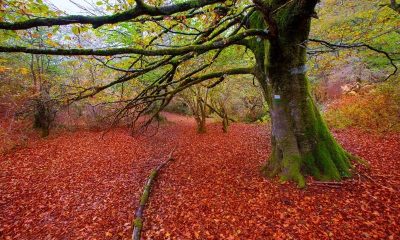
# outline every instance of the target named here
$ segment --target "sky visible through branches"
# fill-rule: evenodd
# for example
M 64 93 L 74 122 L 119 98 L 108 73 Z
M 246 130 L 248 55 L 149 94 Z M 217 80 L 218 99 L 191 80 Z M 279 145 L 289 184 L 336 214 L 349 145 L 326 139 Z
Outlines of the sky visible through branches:
M 49 3 L 52 4 L 58 8 L 58 9 L 63 11 L 68 14 L 80 14 L 84 13 L 84 10 L 81 9 L 72 2 L 73 1 L 67 0 L 45 0 Z M 90 4 L 88 4 L 92 2 L 92 6 L 96 4 L 93 2 L 89 0 L 87 1 L 75 1 L 81 5 L 86 7 L 91 5 Z

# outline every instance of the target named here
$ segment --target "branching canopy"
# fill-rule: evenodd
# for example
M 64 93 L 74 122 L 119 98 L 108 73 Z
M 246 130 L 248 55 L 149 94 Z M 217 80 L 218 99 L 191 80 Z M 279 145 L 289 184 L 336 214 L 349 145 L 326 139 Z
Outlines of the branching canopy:
M 156 102 L 160 103 L 157 112 L 163 109 L 177 93 L 195 84 L 216 79 L 207 86 L 216 86 L 228 76 L 232 75 L 249 74 L 257 75 L 256 67 L 261 63 L 254 62 L 244 66 L 239 64 L 229 67 L 215 67 L 222 53 L 236 46 L 241 46 L 241 53 L 246 49 L 254 50 L 254 43 L 263 42 L 278 36 L 279 24 L 273 17 L 275 13 L 300 4 L 305 8 L 309 5 L 314 6 L 316 1 L 272 1 L 254 0 L 252 4 L 236 1 L 212 0 L 187 0 L 182 2 L 158 6 L 149 4 L 141 0 L 136 0 L 129 9 L 109 15 L 97 16 L 85 16 L 81 15 L 61 16 L 45 18 L 39 17 L 19 20 L 12 22 L 5 21 L 0 23 L 0 28 L 6 31 L 15 30 L 29 31 L 50 27 L 69 25 L 80 28 L 90 24 L 96 31 L 116 33 L 119 38 L 131 38 L 124 29 L 134 26 L 138 34 L 135 38 L 145 38 L 150 39 L 143 44 L 127 43 L 122 46 L 97 46 L 90 48 L 80 46 L 75 48 L 43 45 L 35 46 L 0 46 L 0 52 L 16 52 L 34 54 L 73 56 L 92 56 L 103 66 L 119 72 L 120 76 L 106 84 L 82 88 L 77 91 L 67 93 L 61 97 L 69 103 L 93 96 L 113 86 L 133 80 L 137 80 L 150 73 L 157 73 L 134 98 L 117 101 L 126 105 L 117 113 L 117 120 L 129 116 L 136 118 L 143 114 Z M 312 40 L 330 48 L 351 47 L 364 47 L 386 55 L 397 72 L 397 67 L 388 53 L 365 44 L 361 45 L 345 45 L 333 44 L 320 40 Z M 249 22 L 250 16 L 256 12 L 261 13 L 268 21 L 258 24 L 258 28 L 250 27 Z M 128 67 L 119 67 L 120 59 L 129 59 Z M 235 60 L 240 60 L 239 56 L 235 56 Z M 63 45 L 62 41 L 57 45 Z

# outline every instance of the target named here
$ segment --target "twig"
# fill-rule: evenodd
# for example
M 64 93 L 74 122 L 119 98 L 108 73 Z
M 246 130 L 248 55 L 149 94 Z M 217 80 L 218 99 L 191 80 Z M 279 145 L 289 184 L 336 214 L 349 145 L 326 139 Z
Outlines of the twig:
M 315 183 L 313 184 L 328 185 L 342 185 L 345 183 L 341 182 L 333 182 L 323 181 L 325 182 L 321 181 L 316 181 L 312 183 Z
M 140 201 L 139 206 L 136 211 L 135 214 L 135 218 L 133 222 L 134 227 L 132 235 L 132 240 L 140 240 L 141 236 L 141 232 L 143 225 L 143 214 L 145 207 L 145 206 L 148 201 L 152 185 L 159 171 L 169 162 L 173 159 L 172 155 L 176 148 L 176 146 L 170 153 L 168 156 L 167 160 L 162 163 L 157 167 L 153 169 L 145 185 Z
M 342 182 L 322 182 L 316 181 L 309 185 L 312 186 L 322 186 L 320 187 L 324 186 L 334 188 L 339 188 L 343 186 L 345 184 Z
M 361 176 L 366 178 L 372 182 L 376 183 L 374 182 L 376 181 L 369 176 L 369 175 L 361 173 L 360 176 L 361 174 Z
M 347 44 L 341 44 L 331 43 L 323 40 L 317 39 L 308 39 L 309 42 L 315 42 L 320 44 L 326 47 L 331 50 L 335 50 L 338 48 L 350 49 L 355 48 L 366 48 L 375 52 L 382 54 L 387 58 L 394 69 L 394 71 L 385 78 L 384 81 L 388 80 L 391 76 L 393 76 L 397 73 L 398 69 L 397 65 L 396 64 L 396 59 L 395 59 L 387 52 L 383 50 L 377 48 L 365 43 Z

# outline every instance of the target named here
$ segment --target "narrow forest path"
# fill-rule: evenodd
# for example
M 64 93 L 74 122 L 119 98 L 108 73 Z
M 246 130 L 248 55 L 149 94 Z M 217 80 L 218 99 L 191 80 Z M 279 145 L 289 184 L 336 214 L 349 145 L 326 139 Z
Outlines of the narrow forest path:
M 177 146 L 174 156 L 176 160 L 164 168 L 155 182 L 148 206 L 145 211 L 144 239 L 395 239 L 400 235 L 400 200 L 398 196 L 400 180 L 400 135 L 389 135 L 381 137 L 352 130 L 337 132 L 336 136 L 348 150 L 363 157 L 372 163 L 371 180 L 364 177 L 347 182 L 339 188 L 321 187 L 310 187 L 306 190 L 300 190 L 291 184 L 282 184 L 263 178 L 259 173 L 259 168 L 269 153 L 269 133 L 266 126 L 242 124 L 233 124 L 228 133 L 223 135 L 220 124 L 208 124 L 208 133 L 200 135 L 195 132 L 194 122 L 188 118 L 167 114 L 167 119 L 173 122 L 161 126 L 153 137 L 152 128 L 142 136 L 131 137 L 123 130 L 114 130 L 104 136 L 98 132 L 82 131 L 67 133 L 31 143 L 28 148 L 18 150 L 0 157 L 0 239 L 129 239 L 132 230 L 130 224 L 145 181 L 152 168 L 161 163 L 172 149 Z

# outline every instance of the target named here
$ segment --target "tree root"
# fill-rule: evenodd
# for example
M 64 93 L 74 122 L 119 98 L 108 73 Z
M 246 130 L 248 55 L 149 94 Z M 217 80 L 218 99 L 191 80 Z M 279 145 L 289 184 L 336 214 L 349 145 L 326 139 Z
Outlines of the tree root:
M 135 212 L 135 218 L 132 223 L 134 227 L 132 235 L 132 240 L 140 240 L 141 236 L 141 232 L 143 225 L 143 214 L 145 207 L 145 206 L 148 201 L 152 185 L 159 171 L 169 162 L 173 159 L 172 155 L 175 150 L 175 147 L 170 153 L 167 159 L 167 160 L 162 163 L 157 167 L 153 169 L 144 187 L 144 188 L 140 201 L 139 205 Z

